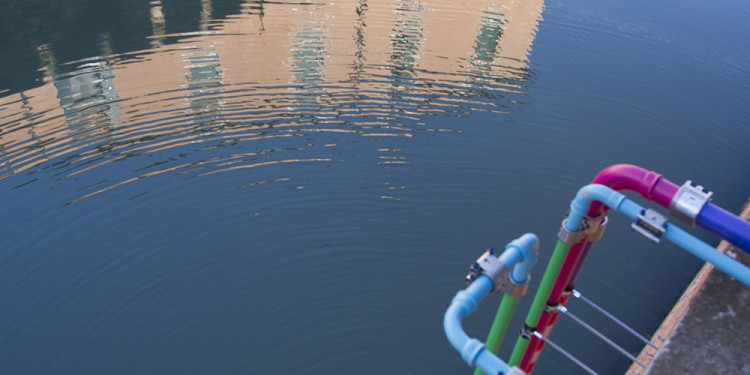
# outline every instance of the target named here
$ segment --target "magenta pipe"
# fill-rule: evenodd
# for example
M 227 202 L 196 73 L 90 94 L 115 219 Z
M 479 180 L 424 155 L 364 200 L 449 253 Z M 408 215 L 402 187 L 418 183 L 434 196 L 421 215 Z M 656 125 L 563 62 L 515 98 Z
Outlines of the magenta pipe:
M 638 166 L 627 164 L 617 164 L 608 167 L 599 172 L 592 181 L 592 183 L 605 185 L 617 191 L 624 190 L 629 190 L 637 192 L 647 200 L 653 201 L 662 206 L 668 208 L 671 201 L 679 189 L 679 186 L 668 180 L 662 178 L 660 174 L 650 171 Z M 599 201 L 592 202 L 588 212 L 588 217 L 597 217 L 606 210 L 604 205 Z
M 626 164 L 617 164 L 605 168 L 596 175 L 592 183 L 605 185 L 617 191 L 624 190 L 629 190 L 637 192 L 646 199 L 654 202 L 668 209 L 672 200 L 681 187 L 664 178 L 659 174 L 634 165 Z M 721 238 L 726 240 L 744 251 L 750 253 L 750 223 L 727 211 L 709 202 L 703 208 L 696 219 L 696 224 Z M 606 213 L 607 207 L 599 201 L 592 201 L 587 214 L 590 217 L 597 217 L 601 214 Z

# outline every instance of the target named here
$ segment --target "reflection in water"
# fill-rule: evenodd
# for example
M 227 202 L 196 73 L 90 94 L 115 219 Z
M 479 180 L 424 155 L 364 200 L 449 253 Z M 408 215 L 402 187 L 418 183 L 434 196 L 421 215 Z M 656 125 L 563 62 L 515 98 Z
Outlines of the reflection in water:
M 390 59 L 391 66 L 393 66 L 391 73 L 394 78 L 395 84 L 394 90 L 398 91 L 403 90 L 408 86 L 408 78 L 412 78 L 415 73 L 414 69 L 420 48 L 419 44 L 423 38 L 421 20 L 421 13 L 424 11 L 422 3 L 409 0 L 397 1 L 395 10 L 396 18 L 395 23 L 391 37 L 391 43 L 393 50 Z
M 210 49 L 199 49 L 187 50 L 184 54 L 189 72 L 186 77 L 189 94 L 188 99 L 194 120 L 197 124 L 200 132 L 213 132 L 218 130 L 224 125 L 221 116 L 221 108 L 223 103 L 222 94 L 224 90 L 222 79 L 223 74 L 217 54 L 211 47 Z
M 105 60 L 96 60 L 79 65 L 74 73 L 61 74 L 53 77 L 60 104 L 64 111 L 69 131 L 68 135 L 74 139 L 86 142 L 91 142 L 97 137 L 109 137 L 115 129 L 119 127 L 119 109 L 122 104 L 118 102 L 120 98 L 115 92 L 113 83 L 114 77 L 111 67 Z
M 164 36 L 166 32 L 165 18 L 163 12 L 163 8 L 160 0 L 152 0 L 149 2 L 150 8 L 150 17 L 152 28 L 151 48 L 157 48 L 163 45 Z
M 298 110 L 297 114 L 300 118 L 300 122 L 315 121 L 315 113 L 321 110 L 319 101 L 322 101 L 326 92 L 324 88 L 326 77 L 325 73 L 326 57 L 328 53 L 324 44 L 325 32 L 325 25 L 330 22 L 330 16 L 311 6 L 310 9 L 296 9 L 295 12 L 308 13 L 307 17 L 303 16 L 293 33 L 291 39 L 291 55 L 288 63 L 293 73 L 291 83 L 299 88 L 295 97 L 295 106 Z
M 149 2 L 152 50 L 119 55 L 113 54 L 109 33 L 101 36 L 100 57 L 62 64 L 56 61 L 54 46 L 46 45 L 38 48 L 42 68 L 49 84 L 0 98 L 3 127 L 1 148 L 3 176 L 38 170 L 51 171 L 58 178 L 79 177 L 109 163 L 144 156 L 155 157 L 132 174 L 97 182 L 96 187 L 84 188 L 75 200 L 153 175 L 170 172 L 198 176 L 223 170 L 304 161 L 329 162 L 353 157 L 351 145 L 367 139 L 379 153 L 373 161 L 386 168 L 409 164 L 402 140 L 426 131 L 453 131 L 437 120 L 440 116 L 463 117 L 469 111 L 508 112 L 511 101 L 491 99 L 521 92 L 526 74 L 526 62 L 541 9 L 541 2 L 516 12 L 511 2 L 468 2 L 460 6 L 405 0 L 374 4 L 364 0 L 329 3 L 304 3 L 286 4 L 251 1 L 242 4 L 241 12 L 221 22 L 211 20 L 213 2 L 200 0 L 198 31 L 174 35 L 165 34 L 170 20 L 160 0 Z M 224 146 L 237 147 L 236 152 L 220 152 Z M 525 26 L 512 29 L 516 20 Z
M 391 340 L 389 330 L 412 332 L 413 308 L 403 317 L 389 311 L 393 301 L 412 302 L 393 293 L 408 292 L 412 267 L 381 250 L 410 248 L 406 227 L 430 224 L 408 222 L 415 190 L 407 176 L 417 176 L 425 155 L 438 158 L 465 151 L 456 140 L 474 113 L 506 113 L 516 108 L 508 97 L 524 95 L 528 55 L 541 11 L 542 0 L 526 1 L 537 7 L 516 9 L 512 0 L 430 1 L 398 0 L 384 1 L 348 0 L 279 2 L 216 0 L 122 0 L 92 17 L 83 10 L 97 2 L 72 0 L 75 27 L 84 22 L 100 23 L 82 28 L 84 57 L 56 37 L 42 34 L 33 45 L 38 84 L 25 82 L 0 93 L 0 178 L 11 198 L 22 198 L 6 204 L 21 220 L 8 231 L 10 247 L 0 257 L 6 282 L 0 288 L 10 307 L 2 316 L 13 323 L 0 356 L 0 373 L 272 373 L 333 374 L 365 367 L 374 373 L 415 372 L 384 369 L 383 364 L 361 365 L 363 358 L 387 357 L 388 367 L 403 369 L 397 358 L 407 350 L 353 349 L 377 336 L 381 347 Z M 277 342 L 291 336 L 303 350 Z M 408 359 L 415 366 L 428 369 L 429 361 Z M 443 340 L 409 334 L 420 337 L 444 348 Z M 528 20 L 524 26 L 513 30 L 514 22 Z M 290 248 L 298 257 L 282 257 Z M 432 325 L 426 332 L 442 335 Z

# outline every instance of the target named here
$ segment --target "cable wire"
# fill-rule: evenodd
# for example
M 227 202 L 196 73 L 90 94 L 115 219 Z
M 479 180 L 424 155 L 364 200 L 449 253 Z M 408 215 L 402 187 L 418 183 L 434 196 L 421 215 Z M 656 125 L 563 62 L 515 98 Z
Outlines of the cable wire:
M 552 341 L 545 337 L 540 333 L 537 330 L 532 333 L 538 338 L 547 342 L 547 343 L 566 357 L 578 365 L 590 374 L 595 375 L 599 374 L 587 366 L 581 361 Z
M 610 339 L 600 332 L 573 314 L 569 310 L 563 306 L 558 306 L 558 310 L 565 315 L 569 317 L 589 331 L 630 359 L 632 361 L 638 364 L 644 368 L 647 366 L 641 362 L 635 357 L 630 353 L 618 345 Z
M 658 347 L 649 340 L 624 323 L 608 312 L 584 296 L 577 290 L 573 289 L 572 294 L 573 296 L 583 301 L 620 326 L 626 330 L 641 341 L 658 351 L 660 348 Z

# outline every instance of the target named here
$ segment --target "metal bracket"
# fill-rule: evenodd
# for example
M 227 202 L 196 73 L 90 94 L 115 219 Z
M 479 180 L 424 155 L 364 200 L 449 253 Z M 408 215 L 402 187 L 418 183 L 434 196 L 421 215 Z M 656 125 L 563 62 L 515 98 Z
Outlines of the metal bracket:
M 495 248 L 488 248 L 470 267 L 470 271 L 465 278 L 467 282 L 471 282 L 476 279 L 479 275 L 484 274 L 490 277 L 493 283 L 493 288 L 491 292 L 500 292 L 518 298 L 522 297 L 528 289 L 531 278 L 529 275 L 523 283 L 517 283 L 512 280 L 509 268 L 495 256 L 496 252 Z
M 513 281 L 508 273 L 508 277 L 501 281 L 499 285 L 493 289 L 500 292 L 511 296 L 517 298 L 524 296 L 528 289 L 530 282 L 531 278 L 530 274 L 527 278 L 523 283 L 517 283 Z
M 558 231 L 558 239 L 567 245 L 572 245 L 582 241 L 584 237 L 588 234 L 587 229 L 587 223 L 585 217 L 583 221 L 585 227 L 574 232 L 569 231 L 566 227 L 567 218 L 563 220 L 559 233 Z
M 603 214 L 596 218 L 587 218 L 591 224 L 591 232 L 586 240 L 590 242 L 595 242 L 601 239 L 608 223 L 609 217 Z
M 566 224 L 567 218 L 563 220 L 561 227 L 558 233 L 558 239 L 564 243 L 571 246 L 579 242 L 583 241 L 584 237 L 588 236 L 587 241 L 594 242 L 600 240 L 608 222 L 608 218 L 602 214 L 598 217 L 592 218 L 588 216 L 584 216 L 581 222 L 581 227 L 578 231 L 572 232 L 566 228 Z
M 666 231 L 667 219 L 665 216 L 654 210 L 649 208 L 641 211 L 637 217 L 637 221 L 631 225 L 631 228 L 653 242 L 658 243 L 661 237 Z
M 536 328 L 534 328 L 527 326 L 524 322 L 521 329 L 520 336 L 526 339 L 531 339 L 536 331 Z
M 494 248 L 489 248 L 471 265 L 469 274 L 467 274 L 466 279 L 467 282 L 471 282 L 476 279 L 479 275 L 484 274 L 491 278 L 494 286 L 492 292 L 500 291 L 500 287 L 510 276 L 510 271 L 507 266 L 496 257 Z
M 545 306 L 543 310 L 543 312 L 548 314 L 552 314 L 558 311 L 559 308 L 562 307 L 559 303 L 550 304 L 549 301 Z
M 670 203 L 669 208 L 672 215 L 689 224 L 695 227 L 697 217 L 700 212 L 707 202 L 709 202 L 713 194 L 702 186 L 696 184 L 688 179 L 680 188 L 675 195 Z

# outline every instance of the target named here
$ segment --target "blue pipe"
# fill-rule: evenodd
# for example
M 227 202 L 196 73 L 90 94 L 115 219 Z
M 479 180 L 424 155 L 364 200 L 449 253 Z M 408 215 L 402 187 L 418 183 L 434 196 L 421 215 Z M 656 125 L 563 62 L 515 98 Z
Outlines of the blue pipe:
M 475 311 L 480 300 L 494 288 L 493 281 L 489 276 L 482 274 L 467 287 L 456 294 L 444 315 L 444 329 L 449 342 L 461 355 L 463 360 L 470 365 L 475 365 L 487 374 L 505 374 L 512 369 L 508 364 L 486 349 L 484 343 L 476 339 L 470 338 L 464 331 L 461 325 L 461 319 Z M 506 250 L 497 258 L 512 270 L 510 275 L 514 282 L 525 282 L 529 276 L 530 268 L 536 263 L 538 256 L 538 239 L 536 235 L 528 233 L 506 245 Z
M 487 374 L 504 374 L 510 370 L 510 366 L 495 355 L 490 351 L 485 349 L 485 345 L 477 339 L 470 338 L 463 330 L 461 323 L 462 318 L 476 310 L 479 300 L 493 288 L 493 281 L 487 275 L 481 275 L 464 290 L 459 291 L 453 299 L 444 316 L 444 329 L 447 337 L 452 346 L 461 354 L 462 359 L 470 365 L 476 365 Z
M 739 217 L 710 202 L 708 202 L 699 213 L 697 219 L 697 224 L 717 236 L 724 239 L 744 251 L 750 253 L 750 222 L 746 221 Z
M 504 263 L 509 267 L 513 267 L 511 273 L 511 280 L 516 283 L 519 284 L 526 282 L 533 266 L 537 263 L 538 257 L 539 241 L 537 236 L 532 233 L 526 233 L 517 239 L 513 240 L 506 246 L 505 250 L 499 258 L 502 262 L 504 254 L 511 252 L 520 254 L 520 262 L 513 266 L 514 263 Z
M 580 189 L 570 206 L 570 213 L 566 222 L 566 229 L 577 232 L 578 226 L 588 209 L 589 204 L 594 200 L 599 201 L 614 210 L 621 212 L 635 221 L 637 217 L 644 208 L 628 199 L 622 194 L 604 185 L 590 184 Z M 744 265 L 694 237 L 675 225 L 667 223 L 663 237 L 715 266 L 750 287 L 750 269 Z

